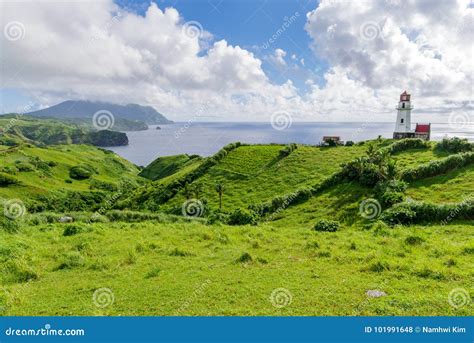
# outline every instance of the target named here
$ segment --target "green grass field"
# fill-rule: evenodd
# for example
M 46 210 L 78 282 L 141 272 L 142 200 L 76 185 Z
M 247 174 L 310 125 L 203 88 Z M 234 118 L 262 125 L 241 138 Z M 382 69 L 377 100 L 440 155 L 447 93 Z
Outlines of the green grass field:
M 473 225 L 466 222 L 448 226 L 416 227 L 376 230 L 364 230 L 359 227 L 345 227 L 337 233 L 315 232 L 305 226 L 277 227 L 266 225 L 251 227 L 206 226 L 201 224 L 162 224 L 144 222 L 82 225 L 86 232 L 71 236 L 63 237 L 64 225 L 41 225 L 28 228 L 16 235 L 0 234 L 3 243 L 0 252 L 1 279 L 3 286 L 0 296 L 1 315 L 442 315 L 471 315 L 472 307 L 454 308 L 447 302 L 449 291 L 460 286 L 472 292 Z M 93 301 L 94 291 L 107 287 L 114 295 L 114 303 L 100 309 Z M 280 288 L 287 290 L 292 298 L 291 304 L 282 308 L 275 307 L 270 300 L 271 292 Z M 370 289 L 380 289 L 387 293 L 386 297 L 369 300 L 364 293 Z M 252 259 L 241 263 L 237 260 L 246 252 Z M 29 274 L 30 281 L 19 280 Z
M 365 218 L 359 208 L 363 202 L 378 197 L 375 189 L 357 181 L 342 180 L 269 215 L 259 217 L 255 225 L 227 225 L 234 210 L 265 202 L 307 186 L 317 185 L 334 173 L 341 171 L 341 164 L 366 155 L 369 144 L 375 144 L 375 149 L 392 144 L 390 139 L 360 145 L 329 148 L 299 146 L 287 156 L 281 156 L 281 145 L 243 145 L 231 150 L 209 168 L 189 182 L 199 200 L 206 204 L 207 212 L 200 218 L 181 216 L 181 206 L 186 201 L 185 186 L 179 183 L 177 193 L 155 211 L 131 212 L 127 200 L 145 201 L 199 168 L 207 160 L 183 155 L 158 159 L 141 174 L 155 181 L 139 177 L 139 168 L 112 153 L 87 145 L 61 145 L 42 147 L 25 144 L 15 147 L 0 146 L 0 167 L 2 174 L 18 179 L 19 184 L 4 183 L 0 188 L 0 198 L 22 200 L 26 205 L 26 214 L 12 219 L 0 213 L 0 315 L 331 315 L 473 315 L 474 241 L 473 221 L 454 219 L 409 225 L 389 225 L 383 221 L 383 213 L 390 205 L 381 206 L 375 218 Z M 472 164 L 445 173 L 411 182 L 401 201 L 419 200 L 436 204 L 459 203 L 472 194 L 474 170 Z M 90 205 L 105 208 L 96 218 L 92 209 L 68 210 L 77 200 L 66 198 L 69 191 L 91 192 L 94 182 L 100 181 L 117 186 L 125 179 L 132 183 L 126 191 L 102 189 L 108 200 Z M 410 149 L 394 153 L 398 175 L 405 169 L 448 157 L 448 153 L 439 151 L 433 143 L 424 149 Z M 65 194 L 61 204 L 63 210 L 45 212 L 37 205 L 34 213 L 29 207 L 30 199 L 41 203 L 41 196 L 51 194 Z M 95 171 L 89 179 L 68 181 L 72 167 L 87 164 Z M 340 226 L 336 232 L 314 231 L 314 225 L 321 220 L 337 221 Z M 450 293 L 460 289 L 464 292 L 465 304 L 457 307 L 449 303 Z M 218 208 L 219 198 L 215 186 L 218 182 L 224 185 L 222 212 Z M 367 290 L 380 290 L 387 294 L 379 298 L 367 297 Z M 75 223 L 58 223 L 62 216 L 71 216 Z

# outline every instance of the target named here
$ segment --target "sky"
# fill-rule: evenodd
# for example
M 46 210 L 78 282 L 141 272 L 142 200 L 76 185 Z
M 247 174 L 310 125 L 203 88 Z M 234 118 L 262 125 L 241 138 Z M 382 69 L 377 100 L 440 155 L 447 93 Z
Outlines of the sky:
M 3 34 L 0 39 L 0 62 L 1 70 L 0 113 L 29 111 L 50 106 L 65 100 L 87 100 L 150 105 L 170 119 L 177 121 L 265 121 L 282 114 L 296 121 L 366 121 L 371 122 L 394 121 L 399 94 L 405 90 L 412 94 L 415 120 L 428 122 L 473 121 L 473 2 L 469 0 L 359 0 L 247 0 L 101 1 L 1 1 L 0 27 Z

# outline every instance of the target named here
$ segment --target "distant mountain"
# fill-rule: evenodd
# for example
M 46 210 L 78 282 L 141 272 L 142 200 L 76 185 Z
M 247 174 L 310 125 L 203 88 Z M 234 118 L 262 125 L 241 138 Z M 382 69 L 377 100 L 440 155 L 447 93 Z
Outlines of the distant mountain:
M 116 119 L 122 119 L 142 121 L 149 125 L 164 124 L 173 123 L 150 106 L 143 106 L 136 104 L 121 105 L 117 104 L 102 102 L 96 102 L 79 100 L 77 101 L 69 100 L 48 108 L 28 113 L 28 115 L 42 117 L 48 117 L 61 119 L 68 118 L 91 118 L 99 111 L 110 111 Z

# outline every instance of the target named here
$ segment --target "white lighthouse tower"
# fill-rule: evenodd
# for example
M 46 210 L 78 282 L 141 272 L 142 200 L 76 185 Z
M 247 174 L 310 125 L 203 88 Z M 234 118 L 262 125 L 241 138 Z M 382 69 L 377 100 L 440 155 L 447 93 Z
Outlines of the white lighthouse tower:
M 410 95 L 405 90 L 400 96 L 400 100 L 397 109 L 397 120 L 394 133 L 405 133 L 412 132 L 411 125 L 411 110 L 413 107 L 411 106 Z
M 411 106 L 410 95 L 405 90 L 400 96 L 400 100 L 397 109 L 397 120 L 395 126 L 395 130 L 393 136 L 394 139 L 412 138 L 419 138 L 427 140 L 430 140 L 431 128 L 431 124 L 416 124 L 415 130 L 412 130 L 411 125 L 411 110 L 414 108 Z

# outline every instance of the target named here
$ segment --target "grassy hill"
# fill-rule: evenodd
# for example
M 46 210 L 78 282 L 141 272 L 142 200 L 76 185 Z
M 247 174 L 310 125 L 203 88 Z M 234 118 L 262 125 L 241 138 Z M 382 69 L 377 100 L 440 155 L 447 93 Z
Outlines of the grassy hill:
M 128 144 L 128 138 L 125 133 L 108 130 L 103 130 L 99 131 L 91 130 L 92 126 L 83 123 L 65 122 L 54 119 L 40 119 L 22 115 L 12 114 L 0 116 L 0 145 L 14 146 L 24 142 L 28 142 L 32 144 L 39 145 L 70 144 L 89 144 L 97 146 L 119 146 Z
M 346 147 L 330 147 L 231 144 L 210 158 L 183 155 L 159 158 L 140 173 L 136 167 L 113 154 L 90 146 L 68 145 L 41 148 L 25 145 L 15 148 L 0 146 L 1 172 L 21 182 L 0 187 L 0 195 L 6 199 L 18 198 L 28 204 L 33 197 L 32 211 L 15 219 L 1 218 L 0 242 L 0 315 L 472 315 L 472 255 L 474 251 L 472 184 L 474 157 L 472 144 L 454 140 L 437 144 L 414 140 L 393 141 L 382 139 Z M 467 294 L 459 307 L 449 303 L 450 294 L 460 289 Z M 367 297 L 367 290 L 381 290 L 387 295 L 377 298 Z M 106 306 L 97 305 L 96 292 L 105 292 Z M 223 206 L 220 210 L 216 184 L 223 185 Z M 57 219 L 66 214 L 71 216 L 75 223 L 59 223 Z M 91 194 L 101 191 L 100 199 L 76 196 L 84 193 Z M 82 169 L 70 183 L 72 169 L 78 166 Z M 274 293 L 279 291 L 284 304 L 275 303 Z M 191 203 L 198 209 L 191 213 L 182 210 Z M 51 199 L 51 194 L 63 193 L 62 198 Z M 98 218 L 92 213 L 105 206 Z M 82 173 L 91 175 L 81 180 Z M 123 188 L 124 178 L 129 185 Z

